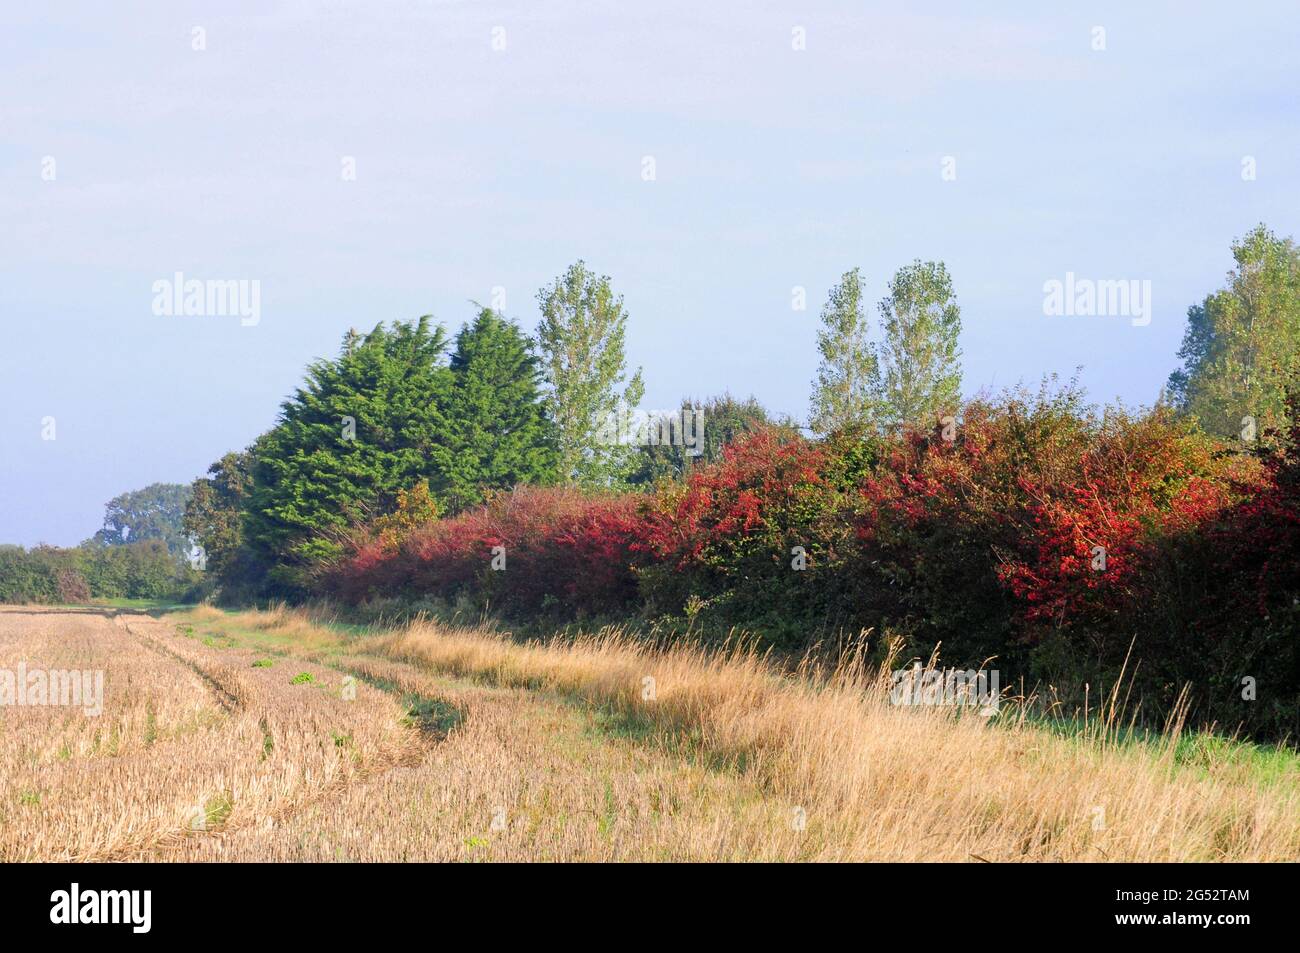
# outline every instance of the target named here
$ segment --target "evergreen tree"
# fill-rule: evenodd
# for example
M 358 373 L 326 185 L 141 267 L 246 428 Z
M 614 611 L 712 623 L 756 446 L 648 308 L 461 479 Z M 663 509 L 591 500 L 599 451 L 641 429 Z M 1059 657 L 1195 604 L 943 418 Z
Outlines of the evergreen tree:
M 1300 252 L 1292 239 L 1279 239 L 1262 224 L 1231 247 L 1237 267 L 1228 274 L 1228 286 L 1207 296 L 1202 304 L 1188 309 L 1188 323 L 1179 354 L 1184 366 L 1170 375 L 1169 395 L 1178 408 L 1196 415 L 1207 431 L 1234 439 L 1249 433 L 1267 441 L 1278 439 L 1288 430 L 1287 388 L 1300 386 Z
M 863 303 L 862 284 L 859 269 L 855 268 L 843 275 L 839 283 L 832 288 L 821 314 L 822 327 L 817 336 L 821 361 L 814 385 L 809 425 L 814 432 L 825 434 L 848 428 L 868 425 L 875 417 L 875 396 L 879 390 L 879 375 L 877 358 L 868 340 L 868 324 Z
M 426 478 L 436 495 L 447 487 L 451 461 L 450 428 L 447 414 L 454 376 L 444 361 L 447 339 L 442 326 L 431 328 L 427 315 L 416 322 L 395 322 L 390 329 L 381 324 L 364 336 L 349 330 L 338 359 L 317 361 L 308 368 L 306 383 L 283 405 L 278 425 L 255 444 L 254 480 L 244 526 L 246 541 L 272 566 L 271 585 L 292 588 L 302 580 L 297 570 L 340 553 L 339 535 L 353 522 L 393 509 L 399 492 Z
M 961 373 L 958 340 L 961 328 L 960 314 L 948 272 L 942 262 L 916 262 L 899 270 L 890 283 L 888 296 L 879 303 L 885 340 L 880 352 L 883 377 L 880 403 L 882 421 L 887 428 L 898 429 L 905 425 L 928 428 L 946 414 L 956 413 L 960 402 Z
M 454 379 L 450 408 L 451 449 L 445 499 L 452 511 L 482 502 L 485 489 L 508 488 L 521 483 L 537 484 L 554 482 L 556 475 L 555 429 L 546 416 L 540 389 L 541 374 L 529 340 L 515 324 L 486 308 L 481 310 L 474 322 L 460 330 L 450 364 Z
M 540 290 L 538 296 L 542 317 L 537 334 L 547 392 L 548 411 L 557 428 L 558 470 L 561 481 L 574 484 L 602 486 L 620 483 L 627 477 L 635 458 L 635 451 L 612 426 L 623 408 L 636 407 L 644 392 L 639 368 L 628 380 L 624 347 L 627 316 L 621 296 L 614 296 L 608 277 L 597 277 L 579 260 L 552 284 Z

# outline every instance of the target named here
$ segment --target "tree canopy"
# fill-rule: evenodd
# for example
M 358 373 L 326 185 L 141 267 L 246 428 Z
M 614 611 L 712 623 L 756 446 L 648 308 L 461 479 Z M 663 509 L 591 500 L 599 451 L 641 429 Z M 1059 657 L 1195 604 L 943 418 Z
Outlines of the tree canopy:
M 878 357 L 868 338 L 868 321 L 865 313 L 862 281 L 859 270 L 855 268 L 846 273 L 831 290 L 821 314 L 821 327 L 816 337 L 821 360 L 813 387 L 809 425 L 814 432 L 825 434 L 852 427 L 867 426 L 876 418 L 880 386 Z
M 121 494 L 107 502 L 103 528 L 96 533 L 91 542 L 101 545 L 114 546 L 160 539 L 175 558 L 184 559 L 192 546 L 183 526 L 185 510 L 191 491 L 189 485 L 156 483 L 142 489 Z
M 1228 275 L 1228 284 L 1189 309 L 1187 326 L 1178 356 L 1184 363 L 1169 379 L 1169 394 L 1177 407 L 1198 417 L 1206 430 L 1224 437 L 1272 440 L 1280 439 L 1287 429 L 1287 391 L 1300 385 L 1300 252 L 1292 239 L 1280 239 L 1261 224 L 1231 247 L 1236 266 Z
M 636 453 L 634 446 L 601 438 L 611 420 L 622 408 L 638 406 L 644 391 L 639 369 L 628 378 L 624 348 L 627 318 L 622 297 L 614 294 L 608 277 L 594 275 L 580 260 L 537 294 L 542 316 L 537 335 L 547 389 L 547 407 L 557 429 L 559 479 L 567 483 L 594 486 L 616 484 L 626 479 Z
M 907 425 L 929 427 L 945 414 L 956 411 L 961 397 L 960 351 L 958 341 L 962 323 L 950 276 L 943 262 L 916 261 L 898 270 L 889 285 L 889 294 L 879 303 L 884 339 L 880 350 L 882 371 L 881 418 L 886 427 L 894 429 Z
M 485 490 L 512 487 L 520 483 L 543 484 L 554 482 L 557 474 L 556 430 L 546 414 L 540 387 L 541 373 L 529 339 L 516 325 L 486 307 L 458 333 L 450 364 L 454 379 L 449 417 L 451 451 L 443 495 L 452 511 L 482 502 Z
M 290 567 L 332 557 L 340 551 L 340 535 L 355 521 L 393 508 L 398 492 L 426 479 L 436 491 L 446 486 L 451 465 L 452 443 L 448 407 L 454 379 L 445 359 L 447 335 L 426 316 L 412 322 L 381 323 L 365 336 L 349 330 L 338 358 L 310 364 L 304 384 L 283 405 L 278 425 L 258 440 L 254 448 L 253 482 L 244 527 L 247 540 L 268 562 Z

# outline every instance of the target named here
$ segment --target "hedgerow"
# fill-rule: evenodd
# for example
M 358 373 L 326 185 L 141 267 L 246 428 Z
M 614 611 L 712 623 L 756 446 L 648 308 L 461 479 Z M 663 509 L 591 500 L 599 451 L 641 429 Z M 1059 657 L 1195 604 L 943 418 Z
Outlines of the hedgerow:
M 903 636 L 914 653 L 926 656 L 937 646 L 953 664 L 976 664 L 993 657 L 1007 676 L 1073 698 L 1113 682 L 1123 669 L 1152 716 L 1171 710 L 1184 686 L 1191 683 L 1195 717 L 1261 733 L 1294 731 L 1300 681 L 1300 513 L 1295 452 L 1278 449 L 1264 455 L 1224 444 L 1168 410 L 1091 412 L 1073 388 L 971 400 L 947 427 L 889 435 L 846 433 L 811 441 L 787 429 L 763 428 L 726 447 L 720 458 L 643 492 L 593 493 L 561 488 L 517 488 L 455 518 L 426 521 L 396 541 L 390 531 L 366 530 L 321 579 L 323 590 L 356 606 L 377 598 L 460 600 L 510 619 L 638 616 L 702 630 L 749 629 L 792 651 L 866 629 Z M 1269 705 L 1251 706 L 1242 692 L 1251 679 L 1273 682 Z

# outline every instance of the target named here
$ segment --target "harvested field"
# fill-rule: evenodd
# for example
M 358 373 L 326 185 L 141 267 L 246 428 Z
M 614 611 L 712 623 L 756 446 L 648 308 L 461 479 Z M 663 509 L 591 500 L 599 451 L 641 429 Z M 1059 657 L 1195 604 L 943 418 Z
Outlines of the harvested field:
M 660 652 L 613 631 L 569 642 L 523 643 L 489 631 L 416 624 L 391 632 L 358 631 L 288 611 L 226 613 L 204 608 L 154 619 L 140 614 L 0 610 L 0 667 L 103 669 L 103 714 L 58 707 L 3 707 L 0 859 L 283 860 L 1294 860 L 1300 853 L 1300 762 L 1282 751 L 1266 756 L 1244 746 L 1203 747 L 1175 735 L 1158 742 L 1123 742 L 1106 726 L 1074 734 L 1050 732 L 1022 718 L 958 717 L 952 710 L 894 707 L 877 679 L 863 674 L 782 673 L 759 657 L 680 648 Z

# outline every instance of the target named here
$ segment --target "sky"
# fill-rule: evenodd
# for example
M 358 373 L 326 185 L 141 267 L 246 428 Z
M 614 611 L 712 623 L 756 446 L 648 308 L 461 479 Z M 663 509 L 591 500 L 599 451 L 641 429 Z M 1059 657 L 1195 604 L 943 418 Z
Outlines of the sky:
M 964 390 L 968 395 L 1076 371 L 1093 401 L 1150 404 L 1175 366 L 1187 308 L 1224 283 L 1233 240 L 1263 221 L 1281 235 L 1300 235 L 1299 17 L 1294 3 L 988 3 L 493 2 L 297 3 L 4 4 L 0 21 L 0 543 L 75 545 L 99 528 L 107 499 L 154 482 L 187 482 L 270 427 L 310 361 L 335 354 L 345 330 L 430 313 L 455 331 L 480 301 L 535 329 L 538 291 L 578 259 L 610 278 L 628 310 L 627 357 L 644 371 L 647 409 L 730 391 L 804 420 L 817 361 L 818 312 L 841 273 L 859 266 L 874 303 L 896 269 L 916 259 L 945 261 L 961 307 Z M 1149 323 L 1125 314 L 1045 315 L 1045 284 L 1067 276 L 1094 281 L 1134 281 L 1150 291 Z M 180 273 L 187 279 L 257 282 L 258 316 L 158 314 L 155 283 Z

